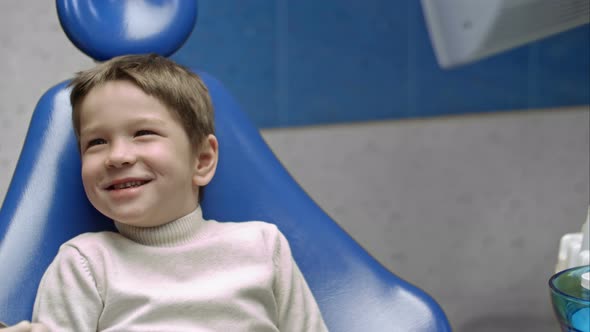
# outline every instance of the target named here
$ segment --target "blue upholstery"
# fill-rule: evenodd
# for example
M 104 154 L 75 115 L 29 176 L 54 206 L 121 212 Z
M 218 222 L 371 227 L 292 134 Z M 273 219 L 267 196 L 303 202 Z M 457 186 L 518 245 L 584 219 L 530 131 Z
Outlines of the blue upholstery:
M 262 220 L 275 223 L 288 238 L 293 254 L 316 298 L 330 331 L 370 331 L 450 331 L 449 323 L 439 305 L 423 291 L 393 275 L 370 256 L 314 203 L 289 175 L 276 158 L 230 94 L 217 80 L 205 73 L 200 73 L 210 91 L 216 111 L 216 133 L 220 146 L 219 166 L 215 178 L 205 191 L 203 204 L 204 217 L 223 221 Z M 54 257 L 62 243 L 83 232 L 107 230 L 114 230 L 112 223 L 94 209 L 87 200 L 82 187 L 80 175 L 80 161 L 73 132 L 71 128 L 69 94 L 64 81 L 48 90 L 40 100 L 33 115 L 22 152 L 0 213 L 0 320 L 12 324 L 24 319 L 30 319 L 37 286 L 44 271 Z M 58 10 L 61 3 L 83 3 L 82 0 L 58 0 Z M 125 47 L 116 49 L 117 54 L 126 52 Z M 161 0 L 154 3 L 162 6 L 165 1 Z M 101 0 L 94 3 L 108 3 Z
M 328 325 L 332 331 L 450 331 L 449 324 L 439 306 L 425 293 L 387 271 L 361 248 L 308 197 L 283 168 L 231 96 L 219 82 L 205 73 L 200 73 L 210 90 L 216 111 L 216 128 L 220 146 L 219 168 L 213 182 L 206 188 L 203 209 L 205 217 L 220 220 L 263 220 L 275 223 L 284 232 L 292 247 L 293 254 L 315 295 Z M 80 179 L 80 162 L 70 121 L 71 110 L 64 82 L 49 90 L 40 100 L 34 113 L 24 147 L 0 214 L 0 319 L 10 323 L 30 318 L 37 285 L 45 269 L 57 252 L 59 245 L 75 235 L 88 231 L 113 230 L 112 223 L 96 211 L 85 198 Z

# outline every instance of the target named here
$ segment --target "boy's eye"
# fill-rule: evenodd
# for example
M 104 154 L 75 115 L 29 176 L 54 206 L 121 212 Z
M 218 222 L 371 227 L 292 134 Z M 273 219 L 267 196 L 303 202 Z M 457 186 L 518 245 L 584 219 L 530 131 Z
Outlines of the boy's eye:
M 140 130 L 135 133 L 136 138 L 138 136 L 153 135 L 156 133 L 150 130 Z
M 102 144 L 106 144 L 106 140 L 101 138 L 96 138 L 98 139 L 93 139 L 88 142 L 87 144 L 87 148 L 89 148 L 93 146 Z

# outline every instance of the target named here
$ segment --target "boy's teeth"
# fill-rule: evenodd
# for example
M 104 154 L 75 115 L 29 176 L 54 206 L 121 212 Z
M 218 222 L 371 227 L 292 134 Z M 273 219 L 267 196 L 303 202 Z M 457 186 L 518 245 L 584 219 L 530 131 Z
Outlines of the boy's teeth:
M 122 189 L 126 188 L 139 186 L 143 184 L 143 181 L 132 181 L 130 182 L 122 183 L 114 185 L 113 184 L 113 189 Z

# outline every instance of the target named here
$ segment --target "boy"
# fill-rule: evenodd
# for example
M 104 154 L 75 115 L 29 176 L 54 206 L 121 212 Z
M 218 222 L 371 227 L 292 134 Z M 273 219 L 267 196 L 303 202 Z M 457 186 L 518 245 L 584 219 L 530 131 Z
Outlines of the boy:
M 274 225 L 261 222 L 232 223 L 203 220 L 199 204 L 201 188 L 210 182 L 215 172 L 218 159 L 218 143 L 214 135 L 213 112 L 207 89 L 197 75 L 165 58 L 153 54 L 117 57 L 79 74 L 71 83 L 72 119 L 82 159 L 82 181 L 86 195 L 96 209 L 114 221 L 119 233 L 107 232 L 81 234 L 64 244 L 42 278 L 33 310 L 33 322 L 42 324 L 51 331 L 327 331 L 313 296 L 292 257 L 287 241 Z

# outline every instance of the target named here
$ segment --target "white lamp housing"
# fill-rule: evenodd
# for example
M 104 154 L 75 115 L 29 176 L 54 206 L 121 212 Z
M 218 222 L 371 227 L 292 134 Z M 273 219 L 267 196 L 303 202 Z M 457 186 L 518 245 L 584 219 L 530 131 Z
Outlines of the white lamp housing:
M 474 61 L 487 56 L 554 34 L 585 24 L 590 22 L 590 0 L 421 0 L 422 7 L 430 36 L 439 65 L 444 68 L 449 68 Z

